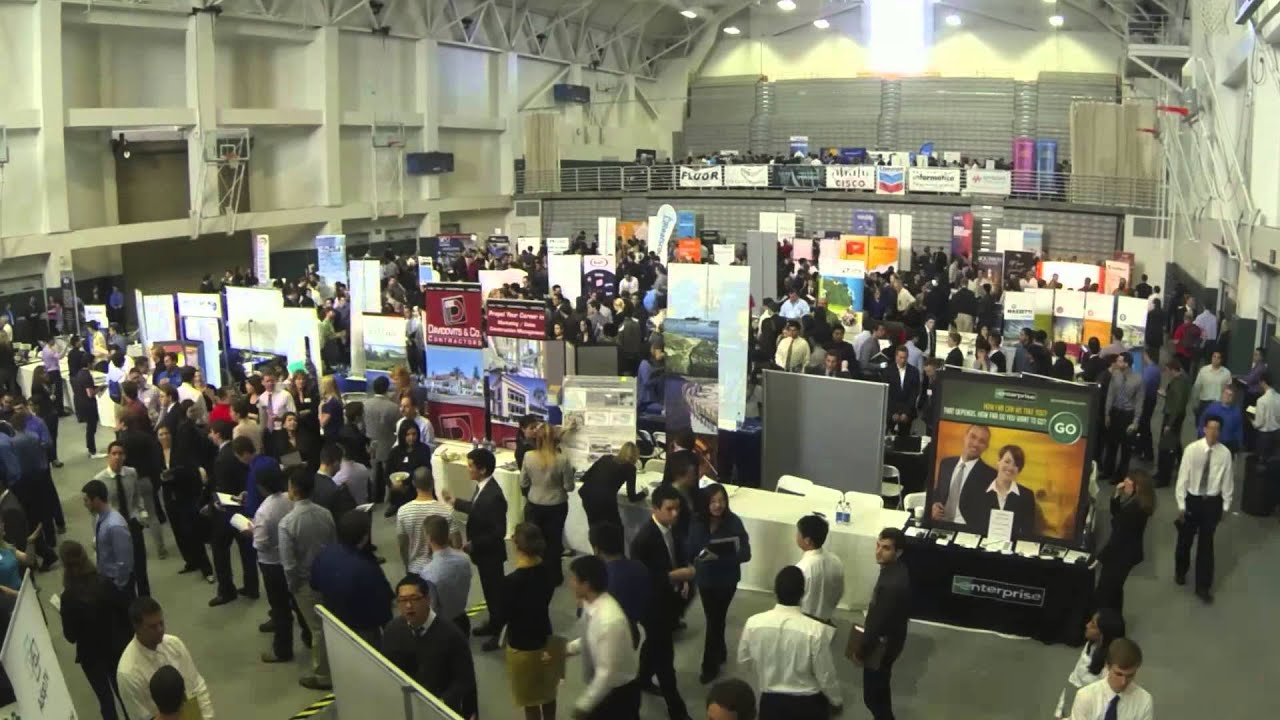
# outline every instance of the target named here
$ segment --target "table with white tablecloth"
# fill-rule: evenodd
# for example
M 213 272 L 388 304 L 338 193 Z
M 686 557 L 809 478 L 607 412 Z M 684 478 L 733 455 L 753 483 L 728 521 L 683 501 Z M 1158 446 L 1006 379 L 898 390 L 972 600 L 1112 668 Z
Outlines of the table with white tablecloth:
M 439 441 L 432 458 L 432 471 L 437 490 L 446 489 L 456 498 L 470 499 L 475 492 L 475 484 L 469 477 L 466 455 L 474 448 L 470 443 L 451 441 Z M 507 520 L 508 538 L 518 523 L 523 522 L 524 510 L 524 499 L 519 488 L 519 472 L 515 468 L 515 457 L 512 451 L 500 449 L 495 452 L 497 467 L 494 473 L 494 479 L 502 490 L 508 505 Z
M 116 416 L 116 404 L 111 400 L 107 391 L 106 374 L 91 370 L 95 383 L 97 403 L 99 410 L 100 424 L 109 427 L 114 427 Z M 18 366 L 18 382 L 23 397 L 29 397 L 35 369 L 41 364 L 37 362 Z M 65 358 L 61 361 L 61 373 L 64 385 L 63 392 L 65 409 L 74 413 L 73 398 L 73 393 L 70 381 L 70 376 Z

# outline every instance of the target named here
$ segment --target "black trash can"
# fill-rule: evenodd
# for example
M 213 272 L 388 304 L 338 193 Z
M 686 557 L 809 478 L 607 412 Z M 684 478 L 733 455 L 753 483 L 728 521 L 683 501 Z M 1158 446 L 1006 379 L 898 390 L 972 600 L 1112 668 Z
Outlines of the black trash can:
M 1246 458 L 1244 475 L 1241 491 L 1241 511 L 1250 515 L 1264 517 L 1272 515 L 1276 505 L 1275 488 L 1280 478 L 1280 458 L 1272 458 L 1268 463 L 1259 462 L 1257 455 L 1251 454 Z

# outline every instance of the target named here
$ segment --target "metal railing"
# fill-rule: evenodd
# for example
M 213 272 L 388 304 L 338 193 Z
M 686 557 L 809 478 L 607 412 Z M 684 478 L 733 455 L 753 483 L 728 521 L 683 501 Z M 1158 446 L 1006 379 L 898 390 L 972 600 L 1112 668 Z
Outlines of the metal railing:
M 768 166 L 767 180 L 748 185 L 719 184 L 713 187 L 681 186 L 680 165 L 646 166 L 611 166 L 564 168 L 558 171 L 516 171 L 516 195 L 534 195 L 552 193 L 582 194 L 667 192 L 676 191 L 698 194 L 710 191 L 751 190 L 823 191 L 867 195 L 877 195 L 874 183 L 866 189 L 845 189 L 827 186 L 828 166 L 780 164 Z M 1062 202 L 1075 204 L 1164 211 L 1164 189 L 1161 180 L 1013 170 L 1009 172 L 1009 192 L 993 191 L 989 183 L 992 171 L 957 168 L 959 175 L 958 189 L 954 191 L 919 191 L 907 187 L 905 195 L 995 197 Z M 970 178 L 982 175 L 986 181 L 975 185 Z

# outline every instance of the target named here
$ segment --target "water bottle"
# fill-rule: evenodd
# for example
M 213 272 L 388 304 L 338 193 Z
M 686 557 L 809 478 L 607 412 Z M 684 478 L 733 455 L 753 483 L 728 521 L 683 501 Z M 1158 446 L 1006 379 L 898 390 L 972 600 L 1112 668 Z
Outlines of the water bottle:
M 839 526 L 851 523 L 851 509 L 847 501 L 842 497 L 840 501 L 838 502 L 836 512 L 836 522 Z

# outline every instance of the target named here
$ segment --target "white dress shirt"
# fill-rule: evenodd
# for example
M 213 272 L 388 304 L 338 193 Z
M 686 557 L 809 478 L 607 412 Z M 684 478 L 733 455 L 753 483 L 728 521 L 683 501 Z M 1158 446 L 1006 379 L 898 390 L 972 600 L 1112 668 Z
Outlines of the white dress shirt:
M 1207 496 L 1222 496 L 1224 512 L 1230 509 L 1234 490 L 1234 479 L 1232 467 L 1232 457 L 1230 451 L 1220 442 L 1210 448 L 1206 440 L 1201 438 L 1188 445 L 1184 451 L 1176 482 L 1175 495 L 1179 511 L 1186 510 L 1186 499 L 1188 495 Z M 1204 469 L 1206 460 L 1210 463 L 1208 480 L 1204 487 L 1201 487 L 1204 479 Z
M 1280 430 L 1280 394 L 1270 387 L 1256 402 L 1256 410 L 1254 422 L 1254 427 L 1260 432 L 1272 432 Z
M 756 673 L 756 689 L 761 692 L 800 696 L 822 693 L 831 705 L 842 706 L 842 695 L 830 648 L 835 632 L 835 628 L 805 616 L 800 607 L 776 605 L 772 609 L 748 618 L 742 631 L 738 651 L 738 664 L 753 662 Z
M 1230 372 L 1224 365 L 1214 369 L 1212 365 L 1206 365 L 1198 372 L 1194 383 L 1193 394 L 1197 401 L 1204 402 L 1213 402 L 1221 400 L 1223 389 L 1232 383 L 1232 377 Z
M 626 615 L 617 601 L 606 592 L 584 607 L 583 614 L 584 637 L 572 640 L 567 647 L 568 654 L 582 654 L 586 685 L 574 707 L 584 712 L 595 709 L 610 692 L 634 680 L 639 669 L 639 658 Z
M 778 314 L 784 318 L 798 320 L 810 312 L 809 304 L 802 298 L 797 297 L 795 301 L 788 299 L 781 304 Z
M 915 302 L 915 298 L 905 287 L 897 292 L 897 296 L 896 307 L 899 312 L 905 312 Z
M 1085 687 L 1076 695 L 1072 708 L 1071 720 L 1104 720 L 1107 709 L 1113 698 L 1117 696 L 1105 677 Z M 1116 720 L 1153 720 L 1153 702 L 1150 693 L 1136 684 L 1131 684 L 1119 697 Z
M 1015 482 L 1011 484 L 1008 492 L 1002 495 L 998 489 L 997 482 L 993 481 L 986 490 L 987 493 L 994 493 L 997 498 L 999 509 L 1004 510 L 1008 496 L 1013 495 L 1020 495 L 1018 488 L 1018 484 Z
M 264 392 L 259 396 L 257 404 L 259 408 L 260 422 L 265 431 L 282 430 L 284 417 L 288 412 L 296 412 L 296 407 L 293 397 L 288 391 L 277 389 L 270 392 Z
M 151 678 L 158 669 L 166 665 L 173 666 L 183 678 L 188 698 L 194 698 L 198 703 L 202 720 L 213 720 L 215 716 L 209 691 L 204 679 L 199 672 L 185 644 L 175 636 L 166 634 L 154 650 L 150 650 L 141 645 L 135 637 L 127 646 L 118 662 L 117 677 L 120 693 L 130 718 L 151 718 L 159 713 L 149 690 Z
M 208 409 L 204 402 L 202 392 L 189 383 L 183 383 L 178 386 L 177 391 L 180 403 L 184 401 L 191 401 L 202 422 L 207 421 L 208 417 Z
M 805 592 L 799 608 L 805 613 L 823 621 L 830 621 L 844 590 L 844 571 L 843 564 L 839 557 L 832 553 L 827 553 L 821 548 L 805 551 L 796 565 L 805 576 Z

